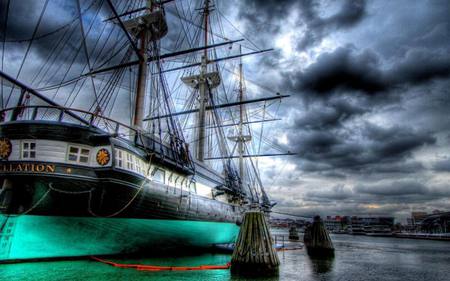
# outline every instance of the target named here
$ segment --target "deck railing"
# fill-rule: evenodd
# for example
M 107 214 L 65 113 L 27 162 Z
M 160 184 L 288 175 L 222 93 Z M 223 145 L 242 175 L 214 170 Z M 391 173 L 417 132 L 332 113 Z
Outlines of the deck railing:
M 137 134 L 146 134 L 141 130 L 137 129 L 123 123 L 101 115 L 84 110 L 64 107 L 44 105 L 32 105 L 28 106 L 20 106 L 7 108 L 0 111 L 0 121 L 1 123 L 13 121 L 51 121 L 62 122 L 93 127 L 97 128 L 112 134 L 130 139 Z
M 7 108 L 0 111 L 0 123 L 19 121 L 49 121 L 75 124 L 98 129 L 112 136 L 123 138 L 134 143 L 142 148 L 155 153 L 169 161 L 173 162 L 175 166 L 182 168 L 192 169 L 192 164 L 187 149 L 183 144 L 175 144 L 171 142 L 161 144 L 154 136 L 149 133 L 104 116 L 84 110 L 65 107 L 46 105 L 30 105 L 28 106 L 20 106 Z

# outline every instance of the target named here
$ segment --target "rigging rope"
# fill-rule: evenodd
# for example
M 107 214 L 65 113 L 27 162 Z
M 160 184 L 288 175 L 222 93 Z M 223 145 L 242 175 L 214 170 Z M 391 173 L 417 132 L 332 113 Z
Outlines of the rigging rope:
M 49 183 L 49 188 L 47 190 L 39 200 L 31 207 L 26 211 L 19 214 L 16 216 L 20 216 L 25 215 L 32 211 L 39 206 L 41 202 L 45 199 L 50 192 L 51 190 L 50 185 L 51 187 L 51 183 Z
M 44 4 L 36 25 L 33 31 L 32 36 L 32 41 L 31 39 L 28 45 L 24 56 L 21 63 L 17 74 L 15 79 L 18 80 L 24 64 L 31 48 L 32 44 L 38 30 L 44 14 L 46 10 L 49 0 L 46 0 Z M 11 89 L 10 93 L 7 99 L 6 106 L 8 106 L 9 101 L 11 97 L 13 91 L 15 87 L 15 84 Z
M 143 189 L 145 184 L 147 181 L 146 175 L 150 175 L 151 164 L 154 153 L 150 153 L 149 155 L 150 159 L 149 158 L 148 168 L 143 180 L 140 186 L 136 192 L 131 199 L 122 208 L 115 212 L 111 214 L 106 216 L 102 216 L 98 215 L 92 211 L 91 204 L 92 196 L 92 192 L 89 193 L 88 210 L 88 212 L 92 215 L 96 217 L 104 217 L 108 218 L 117 216 L 118 215 L 127 209 L 134 201 Z
M 86 35 L 84 31 L 83 19 L 81 11 L 80 2 L 80 0 L 77 0 L 77 4 L 78 14 L 80 22 L 80 26 L 82 38 L 82 43 L 84 51 L 88 66 L 90 72 L 91 71 L 92 71 L 89 54 L 88 51 L 86 41 Z M 92 76 L 90 74 L 90 78 L 92 87 L 95 97 L 95 101 L 97 102 L 98 108 L 96 111 L 101 112 L 101 108 L 98 102 L 98 97 L 94 81 Z
M 217 9 L 218 14 L 220 14 L 232 27 L 233 28 L 242 36 L 255 47 L 256 50 L 260 51 L 261 49 L 251 40 L 242 32 L 234 25 L 232 23 L 220 10 L 221 9 Z M 254 50 L 254 49 L 249 48 L 249 49 Z
M 52 35 L 64 30 L 69 27 L 79 19 L 75 17 L 72 21 L 61 26 L 52 31 L 33 37 L 25 39 L 16 39 L 5 40 L 5 42 L 10 43 L 21 43 L 30 41 L 35 40 L 35 41 Z M 94 5 L 99 0 L 95 0 L 91 2 L 91 4 L 81 13 L 84 14 Z M 6 39 L 6 35 L 5 38 Z
M 4 28 L 2 42 L 2 51 L 1 66 L 1 70 L 3 73 L 4 61 L 5 45 L 7 33 L 7 29 L 9 12 L 10 0 L 7 0 L 6 7 L 6 13 L 4 23 Z M 1 79 L 1 85 L 0 83 L 1 91 L 1 101 L 0 108 L 3 109 L 4 109 L 4 104 L 3 85 L 3 79 Z

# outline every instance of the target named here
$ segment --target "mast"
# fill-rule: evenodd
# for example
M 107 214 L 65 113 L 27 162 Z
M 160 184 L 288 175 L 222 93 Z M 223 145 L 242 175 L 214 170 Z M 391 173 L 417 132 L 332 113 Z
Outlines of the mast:
M 239 68 L 239 100 L 240 104 L 239 109 L 240 114 L 238 115 L 240 116 L 239 121 L 239 131 L 238 135 L 239 137 L 238 142 L 239 164 L 239 174 L 242 181 L 243 181 L 244 177 L 244 157 L 243 159 L 244 151 L 243 130 L 243 124 L 244 120 L 243 116 L 244 112 L 243 95 L 244 95 L 243 87 L 243 83 L 242 58 L 240 59 Z M 242 53 L 242 48 L 243 47 L 239 46 L 240 50 L 240 53 Z
M 201 65 L 199 79 L 199 111 L 197 117 L 196 127 L 198 128 L 196 136 L 198 141 L 197 144 L 196 155 L 197 160 L 204 162 L 205 139 L 206 127 L 205 129 L 206 113 L 206 107 L 208 100 L 208 96 L 206 92 L 207 88 L 207 82 L 206 78 L 208 58 L 208 53 L 206 48 L 203 55 L 201 59 Z M 204 11 L 204 46 L 206 47 L 208 44 L 208 26 L 209 8 L 210 0 L 205 0 Z
M 204 49 L 200 64 L 200 72 L 198 75 L 194 75 L 180 78 L 185 84 L 197 90 L 198 88 L 198 107 L 192 112 L 198 112 L 195 123 L 195 128 L 196 148 L 195 152 L 197 161 L 203 162 L 205 155 L 206 121 L 206 111 L 210 109 L 209 102 L 209 91 L 220 85 L 221 79 L 219 73 L 216 71 L 208 72 L 207 64 L 212 62 L 208 58 L 208 40 L 209 24 L 210 4 L 210 0 L 205 0 L 204 2 L 203 13 Z M 152 120 L 147 118 L 144 120 Z
M 123 23 L 120 19 L 119 15 L 114 16 L 118 22 L 119 21 L 126 31 L 134 35 L 135 37 L 140 39 L 140 45 L 137 51 L 138 59 L 138 75 L 137 75 L 134 111 L 133 125 L 142 128 L 145 109 L 145 103 L 146 83 L 148 72 L 148 68 L 147 61 L 148 63 L 147 47 L 148 43 L 159 40 L 166 35 L 168 30 L 164 12 L 159 5 L 159 9 L 155 10 L 155 3 L 151 0 L 147 0 L 146 11 L 143 15 L 128 20 Z
M 142 128 L 144 115 L 145 93 L 146 89 L 147 67 L 147 57 L 146 53 L 147 39 L 147 30 L 143 28 L 140 32 L 140 45 L 139 52 L 143 58 L 139 60 L 138 67 L 137 85 L 135 99 L 135 105 L 134 110 L 135 108 L 133 124 L 134 126 Z M 149 2 L 151 6 L 151 1 L 149 1 Z

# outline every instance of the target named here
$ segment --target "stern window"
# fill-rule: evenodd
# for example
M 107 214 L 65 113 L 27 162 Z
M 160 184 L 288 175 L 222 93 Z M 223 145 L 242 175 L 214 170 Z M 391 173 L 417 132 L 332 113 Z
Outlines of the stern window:
M 143 173 L 142 168 L 141 170 L 140 159 L 137 157 L 135 157 L 135 162 L 136 172 L 140 173 L 139 174 Z
M 88 163 L 89 161 L 90 150 L 85 148 L 77 147 L 73 146 L 69 146 L 68 160 L 72 162 L 84 163 Z
M 155 168 L 152 173 L 152 180 L 156 182 L 163 183 L 164 185 L 165 181 L 165 171 L 161 169 L 157 168 Z
M 127 169 L 133 171 L 134 169 L 133 155 L 129 153 L 126 154 L 127 158 L 126 156 L 127 162 Z
M 123 152 L 121 150 L 117 149 L 116 150 L 116 165 L 117 167 L 121 167 L 122 169 L 123 165 Z
M 34 142 L 24 141 L 26 142 L 22 142 L 22 159 L 35 159 L 36 157 L 36 143 Z
M 189 185 L 189 190 L 190 192 L 195 194 L 197 193 L 196 188 L 196 183 L 191 181 Z

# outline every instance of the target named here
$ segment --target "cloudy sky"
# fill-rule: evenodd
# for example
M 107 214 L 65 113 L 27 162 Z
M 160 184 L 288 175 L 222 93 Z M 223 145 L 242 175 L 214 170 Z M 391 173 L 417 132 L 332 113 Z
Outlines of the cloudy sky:
M 282 94 L 291 94 L 290 98 L 282 103 L 279 115 L 283 120 L 275 125 L 269 124 L 267 137 L 290 151 L 297 152 L 296 156 L 259 160 L 263 181 L 270 196 L 277 202 L 276 211 L 307 215 L 340 215 L 373 214 L 393 215 L 402 220 L 412 211 L 450 210 L 450 0 L 425 0 L 421 1 L 401 0 L 354 1 L 308 0 L 217 0 L 217 10 L 234 26 L 224 23 L 224 28 L 232 31 L 235 26 L 242 32 L 231 38 L 245 37 L 260 48 L 275 48 L 273 52 L 245 59 L 245 72 L 248 79 Z M 12 1 L 17 13 L 9 19 L 8 40 L 14 40 L 29 37 L 45 1 Z M 53 16 L 42 24 L 40 33 L 50 32 L 74 16 L 74 7 L 67 1 L 55 8 L 58 1 L 48 1 Z M 8 58 L 10 74 L 18 70 L 20 58 L 15 52 L 25 52 L 26 46 L 22 42 L 8 45 L 13 50 Z M 54 43 L 42 39 L 37 46 L 36 60 L 45 58 Z M 248 92 L 261 90 L 248 84 Z M 3 12 L 8 0 L 0 0 Z M 111 11 L 99 11 L 107 15 Z
M 260 80 L 272 88 L 292 96 L 284 105 L 282 126 L 274 127 L 273 138 L 299 155 L 264 162 L 264 177 L 268 191 L 278 203 L 276 210 L 301 214 L 389 214 L 403 220 L 412 210 L 450 210 L 450 2 L 445 0 L 413 1 L 350 1 L 246 0 L 238 2 L 239 11 L 231 11 L 248 37 L 266 47 L 274 46 L 276 50 L 259 61 L 250 71 L 252 80 Z

